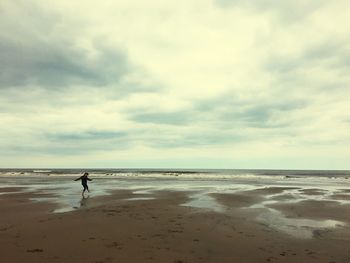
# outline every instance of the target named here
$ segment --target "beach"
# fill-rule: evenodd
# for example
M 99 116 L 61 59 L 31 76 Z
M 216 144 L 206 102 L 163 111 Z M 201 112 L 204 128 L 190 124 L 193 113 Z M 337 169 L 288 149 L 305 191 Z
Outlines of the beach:
M 268 178 L 212 179 L 208 180 L 177 176 L 171 176 L 161 179 L 150 176 L 142 178 L 100 177 L 91 175 L 94 180 L 90 183 L 91 192 L 82 198 L 80 184 L 73 181 L 74 176 L 5 176 L 0 177 L 0 247 L 3 262 L 96 262 L 168 262 L 173 263 L 204 262 L 306 262 L 345 263 L 350 261 L 350 186 L 346 178 L 301 179 L 279 178 Z

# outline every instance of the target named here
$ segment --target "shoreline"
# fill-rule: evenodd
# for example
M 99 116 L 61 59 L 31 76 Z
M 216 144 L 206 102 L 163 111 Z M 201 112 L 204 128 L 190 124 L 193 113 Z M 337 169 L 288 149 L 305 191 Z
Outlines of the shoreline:
M 350 170 L 339 169 L 337 170 L 318 170 L 308 169 L 304 170 L 300 169 L 198 169 L 154 168 L 139 168 L 129 169 L 131 168 L 109 169 L 104 168 L 98 169 L 66 168 L 62 169 L 56 168 L 52 169 L 48 168 L 0 168 L 0 177 L 63 177 L 78 176 L 84 172 L 88 172 L 92 176 L 103 178 L 160 178 L 169 179 L 177 177 L 184 179 L 224 179 L 232 180 L 237 179 L 252 179 L 256 178 L 263 179 L 306 179 L 306 180 L 318 178 L 319 179 L 333 179 L 350 180 Z

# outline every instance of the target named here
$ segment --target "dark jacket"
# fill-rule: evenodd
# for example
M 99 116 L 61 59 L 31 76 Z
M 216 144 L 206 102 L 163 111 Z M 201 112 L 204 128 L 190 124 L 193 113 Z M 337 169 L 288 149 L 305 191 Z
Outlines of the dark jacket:
M 84 175 L 80 177 L 74 180 L 76 181 L 81 180 L 82 185 L 87 185 L 87 181 L 91 181 L 93 180 L 87 177 L 89 176 Z

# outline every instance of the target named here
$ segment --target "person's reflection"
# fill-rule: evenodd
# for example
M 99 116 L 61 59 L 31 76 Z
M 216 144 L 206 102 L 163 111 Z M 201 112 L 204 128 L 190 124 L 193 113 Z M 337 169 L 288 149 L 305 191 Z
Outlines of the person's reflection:
M 88 201 L 89 197 L 90 196 L 85 196 L 83 195 L 80 201 L 80 206 L 81 208 L 87 206 Z

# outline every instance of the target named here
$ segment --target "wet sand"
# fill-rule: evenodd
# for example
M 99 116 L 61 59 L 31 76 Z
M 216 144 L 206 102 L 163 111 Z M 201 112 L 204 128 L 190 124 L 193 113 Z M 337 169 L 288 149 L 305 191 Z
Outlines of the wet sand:
M 268 206 L 276 209 L 284 213 L 287 217 L 296 218 L 300 218 L 300 217 L 309 219 L 338 220 L 345 222 L 350 222 L 350 204 L 342 204 L 336 201 L 325 201 L 309 200 L 300 201 L 295 203 L 287 204 L 273 204 Z M 349 238 L 350 241 L 350 235 Z
M 35 263 L 46 262 L 88 262 L 92 263 L 125 262 L 160 262 L 164 263 L 215 262 L 302 262 L 348 263 L 350 258 L 350 237 L 348 208 L 325 203 L 321 205 L 323 212 L 318 212 L 320 207 L 314 208 L 315 203 L 302 203 L 289 206 L 276 204 L 274 208 L 279 209 L 291 217 L 296 216 L 302 217 L 314 215 L 318 218 L 330 218 L 341 219 L 346 223 L 344 226 L 330 229 L 324 229 L 310 238 L 296 238 L 276 229 L 267 224 L 256 220 L 265 208 L 247 209 L 250 205 L 266 200 L 268 194 L 284 192 L 276 187 L 270 189 L 211 195 L 228 210 L 220 213 L 182 205 L 189 201 L 191 193 L 184 191 L 155 191 L 151 194 L 141 193 L 136 195 L 132 190 L 117 190 L 106 196 L 91 196 L 80 201 L 80 207 L 73 211 L 62 213 L 51 213 L 57 208 L 57 204 L 46 202 L 33 202 L 28 199 L 48 194 L 40 191 L 24 193 L 13 193 L 7 189 L 3 190 L 9 193 L 0 195 L 0 237 L 1 257 L 6 263 L 19 262 Z M 154 199 L 142 200 L 151 196 Z M 140 198 L 135 200 L 129 198 Z

